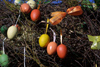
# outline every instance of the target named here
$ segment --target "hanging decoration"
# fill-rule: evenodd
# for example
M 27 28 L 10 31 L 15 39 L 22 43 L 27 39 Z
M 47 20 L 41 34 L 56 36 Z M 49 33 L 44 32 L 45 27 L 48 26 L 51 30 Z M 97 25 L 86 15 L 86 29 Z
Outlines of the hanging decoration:
M 57 43 L 55 42 L 56 40 L 56 33 L 50 28 L 53 33 L 53 41 L 48 44 L 47 47 L 47 53 L 50 55 L 54 55 L 52 54 L 56 53 L 57 49 Z
M 14 0 L 14 4 L 16 5 L 20 5 L 21 4 L 21 0 Z
M 58 1 L 53 1 L 49 4 L 56 5 L 63 3 L 62 2 L 62 0 L 56 0 Z
M 40 11 L 38 9 L 34 9 L 34 11 L 33 9 L 30 15 L 32 21 L 36 21 L 40 19 L 40 15 L 41 15 Z
M 60 40 L 61 44 L 57 47 L 57 53 L 60 58 L 63 59 L 66 57 L 67 51 L 67 47 L 63 44 L 62 43 L 62 30 L 60 30 Z
M 2 67 L 6 67 L 7 66 L 9 61 L 8 60 L 8 55 L 5 54 L 4 43 L 4 42 L 6 39 L 5 37 L 2 44 L 3 50 L 3 54 L 0 55 L 0 64 Z
M 19 11 L 19 15 L 17 19 L 16 24 L 9 27 L 7 31 L 7 36 L 9 39 L 13 39 L 17 34 L 20 30 L 21 29 L 19 25 L 17 24 L 20 17 L 20 9 Z
M 3 25 L 0 30 L 1 30 L 1 32 L 5 37 L 7 32 L 7 27 L 4 25 Z
M 30 16 L 30 17 L 32 21 L 36 21 L 40 19 L 41 13 L 39 9 L 40 9 L 40 5 L 41 1 L 40 0 L 37 8 L 37 9 L 32 10 Z
M 66 12 L 56 11 L 57 12 L 53 12 L 52 11 L 51 16 L 54 16 L 50 19 L 50 23 L 53 25 L 55 25 L 59 24 L 66 15 Z
M 10 26 L 7 31 L 7 35 L 9 39 L 13 39 L 17 33 L 17 28 L 14 26 Z
M 39 43 L 40 47 L 46 47 L 50 41 L 50 38 L 48 34 L 47 33 L 49 23 L 48 25 L 49 21 L 49 19 L 47 19 L 47 24 L 46 29 L 46 33 L 41 35 L 39 39 Z
M 29 0 L 27 3 L 27 5 L 28 3 L 31 8 L 32 9 L 36 8 L 36 2 L 32 0 Z
M 74 7 L 69 8 L 65 11 L 67 12 L 55 11 L 57 12 L 53 12 L 51 13 L 52 19 L 51 17 L 50 22 L 52 25 L 56 25 L 60 23 L 63 19 L 64 17 L 65 19 L 66 14 L 68 14 L 74 16 L 78 16 L 83 14 L 83 10 L 82 10 L 81 6 L 76 6 Z
M 82 15 L 83 11 L 81 7 L 82 6 L 77 6 L 69 8 L 68 8 L 66 12 L 70 15 L 76 16 L 81 15 Z
M 31 10 L 31 7 L 28 5 L 30 4 L 24 3 L 22 5 L 21 3 L 20 10 L 21 12 L 27 14 L 29 14 Z
M 94 43 L 91 45 L 91 49 L 100 49 L 100 36 L 94 36 L 88 35 L 89 42 L 90 41 Z

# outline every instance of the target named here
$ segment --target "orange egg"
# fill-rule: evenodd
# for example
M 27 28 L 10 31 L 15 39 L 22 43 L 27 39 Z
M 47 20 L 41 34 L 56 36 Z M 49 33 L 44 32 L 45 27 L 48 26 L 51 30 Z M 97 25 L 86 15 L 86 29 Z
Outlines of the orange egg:
M 57 48 L 57 52 L 58 56 L 62 59 L 66 57 L 67 52 L 67 48 L 64 44 L 60 44 Z
M 41 10 L 35 9 L 33 10 L 32 11 L 30 15 L 32 21 L 37 21 L 40 17 L 41 14 L 40 11 Z
M 18 24 L 15 25 L 17 28 L 19 32 L 21 29 L 19 25 Z M 12 26 L 14 26 L 13 24 Z
M 27 14 L 31 11 L 31 7 L 26 3 L 23 3 L 20 7 L 21 12 L 22 12 L 26 14 Z
M 50 42 L 47 47 L 47 53 L 50 55 L 54 54 L 56 52 L 57 48 L 57 44 L 54 42 Z

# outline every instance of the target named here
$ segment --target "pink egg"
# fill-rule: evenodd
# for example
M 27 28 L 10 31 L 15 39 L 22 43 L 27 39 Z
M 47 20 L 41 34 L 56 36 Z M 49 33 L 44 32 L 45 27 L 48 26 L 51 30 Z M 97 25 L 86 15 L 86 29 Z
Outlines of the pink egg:
M 54 54 L 57 50 L 57 44 L 54 42 L 50 42 L 47 47 L 47 53 L 50 55 Z

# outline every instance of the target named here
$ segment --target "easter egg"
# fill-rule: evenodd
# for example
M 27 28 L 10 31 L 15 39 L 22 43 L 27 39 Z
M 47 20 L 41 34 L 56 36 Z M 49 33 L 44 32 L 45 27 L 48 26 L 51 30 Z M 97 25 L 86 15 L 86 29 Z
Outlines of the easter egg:
M 0 29 L 2 34 L 5 34 L 6 30 L 7 32 L 7 27 L 6 26 L 2 26 L 1 29 Z
M 40 47 L 46 47 L 50 41 L 50 37 L 46 34 L 42 34 L 39 39 L 39 43 Z
M 21 4 L 21 0 L 15 0 L 14 3 L 16 5 L 20 5 Z
M 29 0 L 27 3 L 27 5 L 28 3 L 32 10 L 33 9 L 36 7 L 36 2 L 32 0 Z
M 16 24 L 12 26 L 16 26 L 19 32 L 21 30 L 20 26 L 17 24 Z
M 62 59 L 66 57 L 67 51 L 67 47 L 65 45 L 61 44 L 57 47 L 57 52 L 58 56 Z
M 50 42 L 47 46 L 47 53 L 50 55 L 54 54 L 56 52 L 57 48 L 57 44 L 54 42 Z
M 21 12 L 22 12 L 26 14 L 27 14 L 31 11 L 31 7 L 26 3 L 23 3 L 20 7 Z
M 38 9 L 34 9 L 34 11 L 33 9 L 30 15 L 32 21 L 37 21 L 40 17 L 41 14 L 39 10 Z
M 7 31 L 7 35 L 9 39 L 13 39 L 17 33 L 17 28 L 14 26 L 10 26 Z
M 2 66 L 6 66 L 8 63 L 8 56 L 6 54 L 2 54 L 0 57 L 0 65 Z

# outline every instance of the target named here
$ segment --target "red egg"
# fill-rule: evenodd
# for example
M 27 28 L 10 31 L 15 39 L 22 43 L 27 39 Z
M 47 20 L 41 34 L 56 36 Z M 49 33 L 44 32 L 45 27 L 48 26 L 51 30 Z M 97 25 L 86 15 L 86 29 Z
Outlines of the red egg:
M 23 3 L 20 7 L 21 12 L 22 12 L 26 14 L 27 14 L 31 11 L 31 7 L 26 3 Z
M 67 51 L 67 47 L 65 45 L 61 44 L 57 47 L 57 52 L 58 56 L 62 59 L 66 57 Z
M 33 9 L 30 15 L 32 21 L 37 21 L 40 17 L 41 14 L 39 10 L 38 9 L 34 9 L 34 11 Z
M 54 54 L 56 52 L 57 48 L 57 44 L 54 42 L 50 42 L 47 47 L 47 53 L 50 55 Z
M 19 32 L 21 29 L 19 25 L 18 24 L 15 25 L 17 28 Z M 12 26 L 14 26 L 13 24 Z

